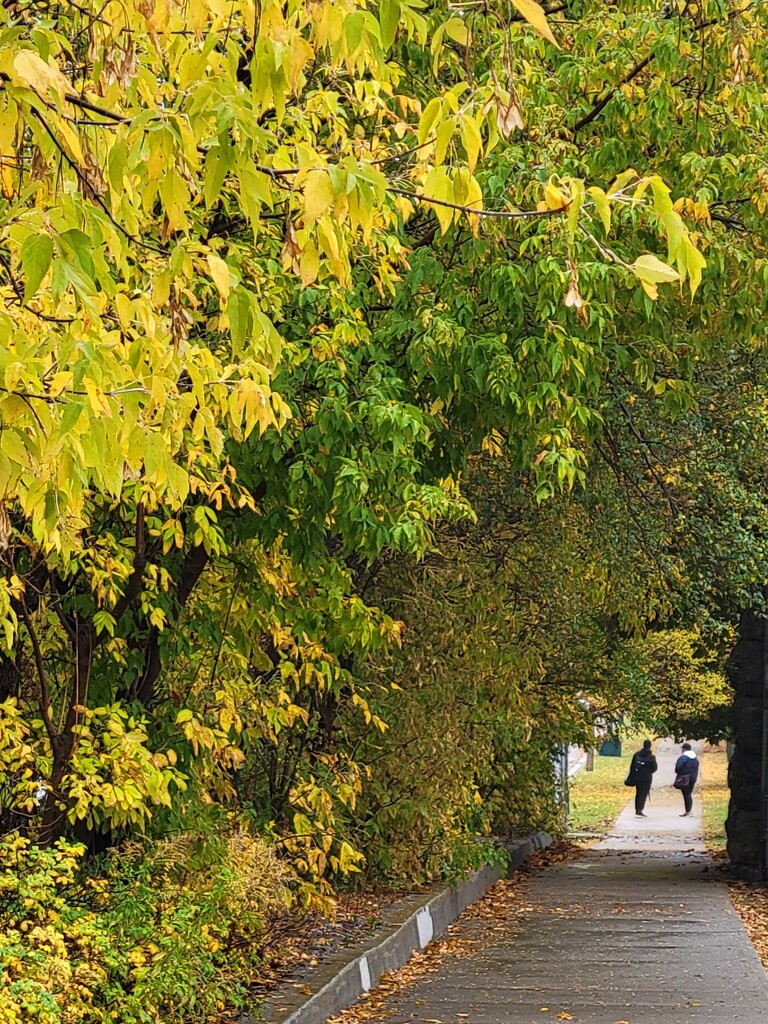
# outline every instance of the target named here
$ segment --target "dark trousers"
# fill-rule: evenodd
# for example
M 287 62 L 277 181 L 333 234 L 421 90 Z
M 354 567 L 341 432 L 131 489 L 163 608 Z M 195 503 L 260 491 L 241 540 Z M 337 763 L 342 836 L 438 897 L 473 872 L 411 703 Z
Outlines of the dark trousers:
M 680 790 L 683 796 L 685 809 L 686 812 L 690 812 L 692 809 L 692 800 L 693 786 L 689 786 L 684 788 Z
M 638 782 L 636 786 L 635 801 L 635 809 L 636 813 L 641 813 L 643 810 L 651 788 L 651 781 L 650 779 L 646 781 Z

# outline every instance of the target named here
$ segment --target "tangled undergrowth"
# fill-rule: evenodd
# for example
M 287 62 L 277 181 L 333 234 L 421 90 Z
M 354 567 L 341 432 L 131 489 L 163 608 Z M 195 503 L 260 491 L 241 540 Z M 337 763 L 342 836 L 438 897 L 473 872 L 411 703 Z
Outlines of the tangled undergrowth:
M 289 899 L 285 870 L 267 845 L 234 825 L 215 842 L 191 832 L 154 842 L 128 844 L 110 859 L 107 870 L 95 877 L 82 873 L 83 846 L 62 840 L 45 849 L 20 836 L 5 837 L 0 843 L 0 1024 L 108 1024 L 146 1024 L 157 1021 L 201 1021 L 227 1007 L 244 1006 L 250 981 L 258 975 L 270 920 L 285 912 Z

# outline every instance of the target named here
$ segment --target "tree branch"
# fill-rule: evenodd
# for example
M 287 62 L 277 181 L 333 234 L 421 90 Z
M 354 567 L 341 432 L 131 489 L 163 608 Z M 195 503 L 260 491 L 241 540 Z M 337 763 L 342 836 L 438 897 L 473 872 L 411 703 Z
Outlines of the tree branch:
M 134 540 L 134 557 L 132 571 L 122 596 L 115 605 L 111 612 L 116 622 L 120 619 L 140 593 L 146 561 L 145 520 L 145 509 L 142 501 L 137 504 Z
M 24 623 L 32 644 L 39 685 L 39 699 L 38 704 L 42 720 L 51 743 L 52 751 L 56 752 L 60 738 L 56 731 L 52 721 L 51 710 L 50 692 L 40 642 L 26 606 L 25 600 L 22 595 L 19 605 Z
M 145 643 L 144 670 L 141 676 L 133 683 L 132 692 L 136 699 L 147 705 L 152 701 L 155 684 L 160 674 L 162 663 L 160 655 L 159 632 L 156 627 L 152 627 Z M 179 611 L 184 608 L 209 560 L 210 556 L 203 545 L 197 545 L 189 550 L 184 560 L 175 596 Z
M 34 112 L 39 122 L 51 139 L 63 158 L 74 172 L 82 186 L 86 189 L 95 202 L 103 211 L 112 223 L 124 237 L 134 244 L 149 251 L 163 255 L 167 255 L 167 250 L 159 246 L 144 241 L 140 238 L 131 234 L 113 215 L 106 203 L 99 195 L 95 193 L 87 178 L 77 163 L 67 152 L 65 148 L 39 111 L 35 109 Z
M 414 193 L 390 185 L 386 190 L 397 195 L 403 196 L 412 200 L 445 207 L 481 217 L 501 219 L 534 219 L 564 215 L 567 211 L 567 206 L 554 210 L 550 209 L 526 211 L 497 211 L 477 208 L 450 202 L 426 196 L 420 193 Z
M 578 132 L 596 119 L 623 85 L 627 84 L 639 75 L 655 58 L 655 53 L 651 53 L 633 67 L 621 80 L 617 85 L 613 87 L 593 106 L 591 110 L 578 121 L 571 129 L 574 134 Z
M 624 403 L 620 401 L 618 405 L 633 435 L 641 446 L 642 457 L 648 470 L 666 498 L 673 516 L 677 516 L 680 510 L 674 497 L 665 482 L 652 462 L 649 455 L 650 444 L 642 435 L 638 429 L 629 411 Z

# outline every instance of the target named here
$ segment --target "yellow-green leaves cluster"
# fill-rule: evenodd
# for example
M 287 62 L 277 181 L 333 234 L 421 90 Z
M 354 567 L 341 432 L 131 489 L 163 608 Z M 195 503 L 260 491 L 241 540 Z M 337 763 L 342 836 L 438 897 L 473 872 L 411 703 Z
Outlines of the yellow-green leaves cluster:
M 585 187 L 583 180 L 572 178 L 562 180 L 553 178 L 547 183 L 540 209 L 564 214 L 568 235 L 572 245 L 581 232 L 593 242 L 602 257 L 623 267 L 631 272 L 651 299 L 658 299 L 658 284 L 688 280 L 692 299 L 698 289 L 706 262 L 679 211 L 683 203 L 673 204 L 669 187 L 656 175 L 641 178 L 631 169 L 617 177 L 607 192 L 597 186 Z M 593 235 L 588 222 L 596 217 L 607 237 L 610 232 L 615 211 L 643 206 L 649 207 L 667 240 L 669 263 L 665 263 L 656 256 L 648 253 L 639 256 L 630 264 Z M 578 295 L 577 270 L 571 259 L 571 287 L 565 305 L 580 305 L 573 295 Z M 645 197 L 650 190 L 650 203 Z
M 400 89 L 401 70 L 386 58 L 396 40 L 427 44 L 427 11 L 421 0 L 390 0 L 375 8 L 362 0 L 237 2 L 157 0 L 129 3 L 109 17 L 89 21 L 89 63 L 77 61 L 68 38 L 78 39 L 82 13 L 74 8 L 35 28 L 5 12 L 0 23 L 0 162 L 5 203 L 0 219 L 5 307 L 0 316 L 0 497 L 14 502 L 43 550 L 70 555 L 91 518 L 92 491 L 172 510 L 217 486 L 226 440 L 284 426 L 289 411 L 269 383 L 284 344 L 277 328 L 298 278 L 303 287 L 332 277 L 348 286 L 352 259 L 367 252 L 373 278 L 383 291 L 393 288 L 406 255 L 394 232 L 412 207 L 406 198 L 388 195 L 387 161 L 423 139 L 422 100 Z M 478 116 L 481 92 L 458 103 L 459 93 L 450 93 L 434 126 L 435 142 L 403 179 L 406 193 L 433 190 L 433 198 L 474 210 L 483 202 L 473 170 L 484 150 Z M 444 168 L 455 132 L 466 159 Z M 445 20 L 446 37 L 463 41 L 459 18 Z M 384 126 L 368 135 L 359 129 L 364 118 Z M 443 206 L 439 214 L 444 230 L 455 212 Z M 274 275 L 274 258 L 279 255 L 285 276 Z

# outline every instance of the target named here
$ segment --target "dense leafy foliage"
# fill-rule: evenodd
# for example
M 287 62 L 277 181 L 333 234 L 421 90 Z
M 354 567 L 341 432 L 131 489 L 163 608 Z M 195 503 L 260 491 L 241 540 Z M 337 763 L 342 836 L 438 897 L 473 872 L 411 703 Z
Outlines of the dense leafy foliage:
M 197 1011 L 171 964 L 184 943 L 196 952 L 198 1012 L 212 1013 L 226 988 L 216 955 L 236 933 L 226 891 L 203 871 L 191 896 L 177 879 L 199 865 L 182 843 L 176 877 L 149 840 L 146 855 L 119 853 L 129 839 L 202 829 L 205 855 L 229 864 L 222 807 L 237 807 L 243 844 L 262 836 L 280 852 L 286 870 L 243 926 L 252 936 L 285 895 L 315 904 L 361 868 L 383 881 L 419 881 L 461 869 L 488 854 L 475 838 L 535 822 L 557 823 L 551 755 L 590 733 L 594 716 L 630 715 L 677 730 L 726 697 L 714 679 L 735 611 L 757 600 L 766 573 L 764 324 L 768 14 L 749 0 L 539 4 L 408 0 L 143 0 L 103 5 L 8 4 L 0 15 L 0 616 L 0 814 L 18 863 L 46 876 L 39 926 L 69 946 L 60 989 L 40 991 L 47 952 L 6 931 L 35 995 L 11 989 L 7 1020 L 108 1019 L 108 1010 L 68 984 L 79 969 L 70 952 L 91 911 L 58 917 L 82 853 L 112 848 L 106 897 L 142 874 L 134 922 L 103 914 L 99 942 L 127 927 L 132 938 L 114 969 L 93 955 L 111 983 L 124 985 L 154 904 L 172 928 L 141 965 L 144 1021 Z M 190 936 L 198 916 L 220 917 L 222 935 Z
M 0 878 L 0 980 L 0 1019 L 3 1023 L 116 1020 L 139 1024 L 151 1020 L 204 1020 L 227 1005 L 245 1005 L 248 973 L 258 968 L 265 943 L 264 920 L 279 916 L 288 900 L 283 871 L 273 851 L 235 826 L 207 836 L 191 833 L 124 849 L 108 873 L 96 878 L 78 873 L 83 849 L 62 839 L 47 849 L 36 848 L 22 836 L 0 841 L 3 857 Z

